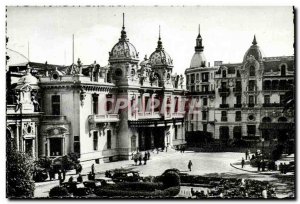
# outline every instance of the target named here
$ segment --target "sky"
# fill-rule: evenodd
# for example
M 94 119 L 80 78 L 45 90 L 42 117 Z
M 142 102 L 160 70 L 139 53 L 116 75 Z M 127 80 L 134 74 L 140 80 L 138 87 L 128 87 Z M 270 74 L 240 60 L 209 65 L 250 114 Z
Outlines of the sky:
M 273 6 L 263 7 L 221 7 L 190 6 L 180 7 L 141 7 L 135 6 L 104 7 L 7 7 L 7 34 L 9 42 L 7 47 L 28 57 L 28 44 L 30 61 L 52 64 L 67 65 L 72 64 L 72 35 L 75 35 L 75 62 L 79 57 L 83 64 L 91 64 L 96 60 L 102 67 L 108 64 L 109 52 L 118 41 L 122 26 L 122 13 L 125 13 L 125 29 L 130 42 L 136 47 L 141 62 L 145 55 L 150 56 L 157 46 L 159 27 L 161 27 L 161 36 L 164 49 L 172 57 L 174 66 L 173 73 L 182 74 L 189 65 L 194 52 L 199 23 L 204 47 L 204 52 L 207 60 L 212 66 L 214 61 L 222 61 L 226 63 L 236 63 L 241 62 L 246 51 L 251 45 L 254 34 L 265 57 L 282 56 L 290 56 L 294 54 L 293 47 L 294 38 L 293 15 L 292 7 L 278 7 Z M 10 64 L 19 63 L 19 59 L 25 61 L 12 56 Z

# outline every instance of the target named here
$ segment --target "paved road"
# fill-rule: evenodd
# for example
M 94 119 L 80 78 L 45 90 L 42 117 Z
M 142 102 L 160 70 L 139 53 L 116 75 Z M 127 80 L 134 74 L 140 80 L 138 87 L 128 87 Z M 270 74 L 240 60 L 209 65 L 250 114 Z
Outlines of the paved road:
M 166 152 L 157 154 L 156 153 L 151 155 L 151 159 L 147 163 L 147 165 L 138 165 L 136 166 L 132 160 L 107 163 L 103 164 L 95 165 L 95 172 L 105 172 L 105 170 L 117 168 L 131 168 L 140 171 L 144 176 L 150 175 L 154 176 L 162 174 L 166 169 L 171 168 L 176 168 L 189 174 L 195 175 L 216 176 L 220 176 L 240 178 L 248 178 L 260 180 L 267 180 L 273 183 L 282 185 L 281 181 L 277 178 L 271 175 L 263 175 L 239 170 L 230 166 L 230 163 L 235 163 L 240 160 L 244 155 L 244 153 L 234 153 L 230 152 L 222 153 L 212 153 L 188 152 L 182 153 L 173 151 Z M 58 182 L 48 182 L 41 185 L 37 186 L 35 193 L 36 198 L 42 196 L 42 197 L 47 196 L 50 189 L 54 186 L 58 185 Z M 188 167 L 187 166 L 190 159 L 193 162 L 192 171 L 188 171 Z M 89 172 L 91 168 L 83 168 L 83 174 Z

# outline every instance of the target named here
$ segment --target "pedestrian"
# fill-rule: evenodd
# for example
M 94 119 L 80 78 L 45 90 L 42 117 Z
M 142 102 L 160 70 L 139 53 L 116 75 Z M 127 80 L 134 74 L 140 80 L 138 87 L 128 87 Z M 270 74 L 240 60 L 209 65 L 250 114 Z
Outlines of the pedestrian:
M 70 183 L 72 183 L 74 179 L 73 176 L 71 176 L 68 181 Z
M 138 161 L 137 155 L 134 155 L 134 160 L 136 166 Z
M 265 171 L 265 167 L 266 167 L 265 161 L 262 161 L 262 171 Z
M 59 184 L 61 185 L 63 181 L 62 180 L 61 170 L 59 170 L 58 173 Z
M 259 159 L 257 162 L 258 171 L 260 171 L 261 167 L 261 161 Z
M 63 175 L 63 179 L 61 180 L 65 181 L 66 175 L 66 171 L 63 167 L 62 171 Z
M 168 145 L 165 146 L 165 147 L 167 153 Z
M 283 174 L 283 163 L 280 163 L 279 168 L 281 174 Z
M 82 170 L 82 166 L 79 162 L 78 164 L 78 173 L 81 174 Z
M 139 165 L 142 165 L 142 154 L 140 154 L 139 157 Z
M 193 188 L 191 188 L 191 195 L 194 196 L 195 194 L 195 192 Z
M 145 154 L 143 158 L 144 162 L 144 165 L 146 165 L 147 161 L 147 153 L 145 151 Z
M 183 154 L 185 151 L 185 146 L 183 146 Z
M 150 159 L 150 153 L 151 152 L 147 151 L 147 157 L 149 161 Z
M 244 158 L 242 158 L 241 164 L 242 168 L 244 168 L 245 162 Z
M 286 163 L 283 163 L 283 174 L 286 174 L 287 172 L 287 167 Z
M 83 181 L 83 179 L 80 173 L 79 176 L 77 178 L 77 182 L 82 183 Z
M 247 160 L 249 155 L 248 154 L 248 150 L 246 150 L 245 155 L 245 159 Z
M 191 171 L 192 165 L 193 165 L 191 160 L 189 160 L 188 167 L 189 171 Z
M 158 147 L 157 149 L 156 147 L 157 155 L 159 152 Z
M 92 164 L 91 169 L 91 173 L 94 174 L 95 169 L 94 168 L 94 164 Z

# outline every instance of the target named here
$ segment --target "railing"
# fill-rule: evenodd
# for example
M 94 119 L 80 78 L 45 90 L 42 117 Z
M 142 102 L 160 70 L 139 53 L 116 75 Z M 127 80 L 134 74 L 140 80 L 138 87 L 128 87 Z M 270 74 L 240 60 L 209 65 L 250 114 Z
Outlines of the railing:
M 242 106 L 242 104 L 234 104 L 234 108 L 241 108 Z
M 220 106 L 218 107 L 223 108 L 229 108 L 229 104 L 220 104 Z
M 263 107 L 283 107 L 283 104 L 279 103 L 265 103 L 264 102 Z
M 190 93 L 188 94 L 191 95 L 214 95 L 215 93 L 214 89 L 213 91 L 198 91 Z
M 221 121 L 227 121 L 227 116 L 222 116 L 221 119 Z
M 176 113 L 172 113 L 172 117 L 175 118 L 183 118 L 185 114 L 184 112 L 174 112 Z
M 233 88 L 233 92 L 242 92 L 242 88 L 240 87 L 238 88 Z
M 102 115 L 91 115 L 88 117 L 90 122 L 96 123 L 99 122 L 118 122 L 119 120 L 119 115 L 117 114 L 106 114 Z

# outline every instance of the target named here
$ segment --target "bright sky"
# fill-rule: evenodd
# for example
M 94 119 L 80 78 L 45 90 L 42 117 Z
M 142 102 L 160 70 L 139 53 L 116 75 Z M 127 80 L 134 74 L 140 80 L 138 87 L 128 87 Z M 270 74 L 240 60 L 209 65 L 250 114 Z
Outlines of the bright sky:
M 9 38 L 8 47 L 27 56 L 28 52 L 27 46 L 29 41 L 30 49 L 30 61 L 39 62 L 47 61 L 51 64 L 63 64 L 68 65 L 72 63 L 72 34 L 75 34 L 75 62 L 79 56 L 83 64 L 92 64 L 95 60 L 102 66 L 108 65 L 108 53 L 118 41 L 122 25 L 122 13 L 125 12 L 125 26 L 129 40 L 136 48 L 142 61 L 145 55 L 150 56 L 157 46 L 159 24 L 161 28 L 161 34 L 163 46 L 173 60 L 174 66 L 174 72 L 183 73 L 186 68 L 190 66 L 190 61 L 194 53 L 195 40 L 198 34 L 198 25 L 200 23 L 205 55 L 208 61 L 213 65 L 213 61 L 219 61 L 235 63 L 241 62 L 245 53 L 250 46 L 254 35 L 265 56 L 286 56 L 293 55 L 294 32 L 292 7 L 206 7 L 202 6 L 194 7 L 163 7 L 158 7 L 7 7 L 7 34 Z M 10 63 L 19 63 L 11 61 Z

